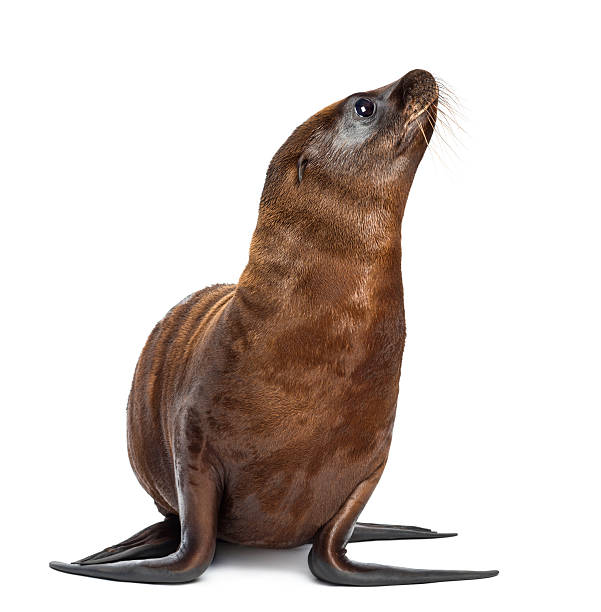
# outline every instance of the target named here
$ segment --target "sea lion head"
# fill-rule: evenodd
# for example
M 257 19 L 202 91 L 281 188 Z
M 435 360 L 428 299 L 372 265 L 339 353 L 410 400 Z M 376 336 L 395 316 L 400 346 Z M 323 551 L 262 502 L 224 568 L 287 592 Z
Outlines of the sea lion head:
M 436 80 L 428 71 L 413 70 L 395 82 L 374 90 L 356 93 L 323 109 L 298 127 L 275 155 L 269 168 L 263 200 L 270 200 L 283 194 L 288 202 L 292 199 L 307 207 L 330 198 L 359 201 L 366 205 L 375 201 L 404 204 L 415 173 L 434 129 L 438 91 Z

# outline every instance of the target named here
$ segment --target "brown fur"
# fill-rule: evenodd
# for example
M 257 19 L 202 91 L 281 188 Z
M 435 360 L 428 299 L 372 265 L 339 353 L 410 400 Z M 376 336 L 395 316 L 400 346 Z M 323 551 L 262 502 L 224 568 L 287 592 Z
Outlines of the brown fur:
M 429 138 L 433 131 L 422 109 L 434 109 L 438 90 L 430 74 L 415 70 L 398 82 L 370 93 L 375 96 L 389 94 L 387 110 L 363 133 L 353 122 L 352 96 L 321 111 L 298 128 L 275 155 L 269 168 L 247 266 L 236 285 L 216 285 L 195 293 L 172 309 L 154 329 L 138 361 L 128 407 L 128 446 L 131 463 L 140 482 L 164 513 L 179 513 L 174 464 L 181 460 L 191 488 L 210 477 L 222 492 L 216 535 L 231 542 L 272 547 L 287 547 L 309 542 L 345 503 L 357 486 L 385 466 L 391 439 L 405 335 L 401 265 L 401 219 L 414 174 L 426 147 L 421 127 Z M 297 164 L 302 155 L 307 163 L 300 183 Z M 183 418 L 186 440 L 177 436 Z

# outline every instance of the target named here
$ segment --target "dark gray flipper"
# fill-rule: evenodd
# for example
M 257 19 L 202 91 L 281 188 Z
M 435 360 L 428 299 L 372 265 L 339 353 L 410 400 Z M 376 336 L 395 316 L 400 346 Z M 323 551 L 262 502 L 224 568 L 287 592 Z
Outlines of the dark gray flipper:
M 211 562 L 214 554 L 216 540 L 218 513 L 222 491 L 221 478 L 209 465 L 201 466 L 200 450 L 197 445 L 192 444 L 187 434 L 196 430 L 187 426 L 186 413 L 181 416 L 181 429 L 175 439 L 178 456 L 183 458 L 175 464 L 178 501 L 180 518 L 169 516 L 161 523 L 150 526 L 120 544 L 85 558 L 76 563 L 51 562 L 50 567 L 61 572 L 120 581 L 151 583 L 178 583 L 192 581 L 202 574 Z
M 132 560 L 162 557 L 175 552 L 179 549 L 181 529 L 178 517 L 170 514 L 163 522 L 157 523 L 137 533 L 120 543 L 105 549 L 97 553 L 74 562 L 81 565 L 88 565 L 96 563 L 105 563 L 123 560 Z
M 354 562 L 347 557 L 345 547 L 348 542 L 387 539 L 397 539 L 447 537 L 454 534 L 439 534 L 422 528 L 354 523 L 361 512 L 374 489 L 383 470 L 383 464 L 368 478 L 359 484 L 336 514 L 317 532 L 308 559 L 310 569 L 317 578 L 333 584 L 356 586 L 374 586 L 397 585 L 480 579 L 493 577 L 498 574 L 498 570 L 482 571 L 442 570 L 415 569 Z
M 84 565 L 64 563 L 55 561 L 49 563 L 51 568 L 61 572 L 90 577 L 119 581 L 149 583 L 178 583 L 189 582 L 199 577 L 209 563 L 198 565 L 192 563 L 190 559 L 177 554 L 173 554 L 165 557 L 153 559 L 122 561 Z
M 487 578 L 497 576 L 498 570 L 482 571 L 440 570 L 416 569 L 354 562 L 349 560 L 343 555 L 337 559 L 337 564 L 332 564 L 315 552 L 315 548 L 312 548 L 309 557 L 309 566 L 313 574 L 322 580 L 335 584 L 353 586 L 380 586 L 417 584 L 437 582 L 470 580 Z
M 363 542 L 368 541 L 393 540 L 428 539 L 455 537 L 458 533 L 450 533 L 438 532 L 423 528 L 411 526 L 392 525 L 368 523 L 356 523 L 351 537 L 349 543 Z
M 74 563 L 51 562 L 50 567 L 61 572 L 111 580 L 150 583 L 178 583 L 192 581 L 201 575 L 211 562 L 215 551 L 217 516 L 220 499 L 220 489 L 210 476 L 196 476 L 193 488 L 183 487 L 184 500 L 180 505 L 186 510 L 181 522 L 187 527 L 180 529 L 179 519 L 170 518 L 163 522 L 145 529 L 122 543 Z

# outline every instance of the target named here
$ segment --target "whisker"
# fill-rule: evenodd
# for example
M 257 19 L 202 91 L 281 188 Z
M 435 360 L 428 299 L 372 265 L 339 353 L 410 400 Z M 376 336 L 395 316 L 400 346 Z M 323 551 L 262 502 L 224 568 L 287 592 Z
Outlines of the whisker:
M 418 123 L 419 128 L 423 136 L 427 146 L 428 144 L 429 146 L 429 142 L 427 138 L 424 130 L 421 124 L 422 123 Z
M 432 151 L 443 165 L 448 168 L 436 150 L 430 146 L 429 146 L 432 139 L 431 137 L 430 142 L 429 142 L 427 138 L 424 130 L 420 122 L 419 127 L 421 132 L 427 145 L 428 145 L 428 149 Z M 426 111 L 428 119 L 428 120 L 434 129 L 434 126 L 431 121 L 429 113 Z
M 445 103 L 450 106 L 453 110 L 458 111 L 464 110 L 464 106 L 459 100 L 456 95 L 443 87 L 439 87 L 438 94 L 439 100 Z
M 444 97 L 448 97 L 452 99 L 457 106 L 461 107 L 462 105 L 458 97 L 445 81 L 443 79 L 437 78 L 436 80 L 439 87 L 439 91 Z
M 452 154 L 454 158 L 460 158 L 454 145 L 462 144 L 457 135 L 457 130 L 466 133 L 459 120 L 466 117 L 458 110 L 461 106 L 457 96 L 443 80 L 437 78 L 438 90 L 438 99 L 431 106 L 426 109 L 426 118 L 433 131 L 429 143 L 421 124 L 420 128 L 429 148 L 444 165 L 447 166 L 437 150 L 441 145 Z
M 435 130 L 436 137 L 440 139 L 442 142 L 448 149 L 453 155 L 459 159 L 459 155 L 457 153 L 454 148 L 442 134 L 440 130 Z
M 453 133 L 455 128 L 459 130 L 465 134 L 467 134 L 463 128 L 458 122 L 458 121 L 451 117 L 449 117 L 442 112 L 440 112 L 440 109 L 437 109 L 437 119 L 449 132 Z
M 452 105 L 451 105 L 446 101 L 440 98 L 439 98 L 434 106 L 435 108 L 439 109 L 442 113 L 451 117 L 455 117 L 457 114 L 454 109 Z
M 442 113 L 450 119 L 452 119 L 456 121 L 460 118 L 464 118 L 463 114 L 457 111 L 455 107 L 447 101 L 439 98 L 437 108 L 441 110 Z
M 438 122 L 439 127 L 441 126 L 445 128 L 449 133 L 454 134 L 454 127 L 460 127 L 456 122 L 447 118 L 443 113 L 438 112 L 436 117 L 430 114 L 430 117 L 436 122 Z
M 433 136 L 431 139 L 431 143 L 434 142 L 434 146 L 439 140 L 455 157 L 459 158 L 454 146 L 450 143 L 449 138 L 455 135 L 451 132 L 445 136 L 440 128 L 435 128 Z M 430 121 L 431 125 L 434 124 Z

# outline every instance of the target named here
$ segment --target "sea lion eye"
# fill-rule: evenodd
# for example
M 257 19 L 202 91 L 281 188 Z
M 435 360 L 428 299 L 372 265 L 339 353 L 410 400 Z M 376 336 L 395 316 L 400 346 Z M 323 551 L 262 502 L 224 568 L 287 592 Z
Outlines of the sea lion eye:
M 355 110 L 357 114 L 361 117 L 369 117 L 373 115 L 375 111 L 375 105 L 373 101 L 369 99 L 365 98 L 361 98 L 356 101 L 355 106 Z

